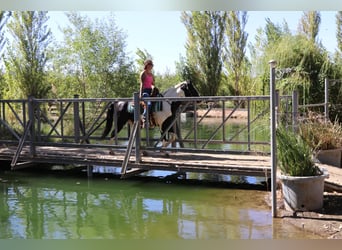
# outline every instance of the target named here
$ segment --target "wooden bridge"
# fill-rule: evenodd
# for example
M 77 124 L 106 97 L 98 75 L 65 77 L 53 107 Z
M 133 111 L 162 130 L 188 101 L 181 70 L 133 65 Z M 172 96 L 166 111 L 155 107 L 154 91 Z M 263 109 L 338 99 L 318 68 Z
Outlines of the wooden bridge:
M 181 101 L 188 105 L 182 105 L 189 108 L 180 110 L 177 114 L 175 123 L 180 127 L 176 143 L 171 147 L 161 150 L 159 146 L 161 138 L 157 138 L 147 129 L 141 129 L 137 120 L 132 127 L 127 126 L 127 131 L 119 133 L 114 141 L 114 145 L 104 144 L 99 135 L 104 123 L 104 115 L 109 105 L 124 100 L 132 100 L 131 98 L 103 99 L 81 99 L 76 96 L 74 98 L 57 100 L 28 98 L 28 100 L 0 100 L 0 160 L 10 162 L 13 170 L 40 164 L 87 165 L 90 175 L 93 166 L 108 166 L 121 168 L 122 177 L 126 177 L 150 170 L 162 170 L 180 172 L 194 172 L 230 175 L 259 176 L 269 178 L 271 174 L 271 167 L 269 151 L 269 140 L 264 141 L 258 140 L 256 135 L 264 130 L 268 130 L 267 126 L 262 127 L 256 122 L 263 119 L 268 121 L 269 107 L 269 96 L 168 98 L 168 101 Z M 220 122 L 211 134 L 201 135 L 198 131 L 198 126 L 214 117 L 209 115 L 214 111 L 221 114 L 216 118 Z M 227 136 L 227 132 L 233 124 L 232 120 L 241 109 L 247 115 L 241 120 L 242 128 L 232 135 Z M 216 145 L 233 145 L 244 146 L 244 150 L 228 150 Z M 188 127 L 184 128 L 182 120 L 186 113 Z M 145 101 L 157 101 L 162 98 L 152 97 Z M 262 151 L 252 149 L 259 146 L 267 149 Z M 244 132 L 246 140 L 238 140 Z M 132 99 L 138 103 L 137 96 Z M 291 103 L 289 97 L 283 97 Z M 114 150 L 114 154 L 109 154 L 110 150 Z M 256 105 L 260 108 L 252 110 Z

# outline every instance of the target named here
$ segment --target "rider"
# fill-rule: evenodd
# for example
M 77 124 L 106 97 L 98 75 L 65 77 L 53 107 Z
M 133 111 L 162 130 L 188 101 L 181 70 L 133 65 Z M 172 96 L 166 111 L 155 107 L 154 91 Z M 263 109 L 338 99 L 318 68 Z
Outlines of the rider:
M 144 70 L 141 72 L 140 77 L 140 98 L 145 97 L 150 97 L 153 89 L 155 87 L 154 84 L 154 76 L 152 72 L 153 64 L 152 60 L 149 59 L 144 61 Z M 154 121 L 152 118 L 151 109 L 151 104 L 150 100 L 147 104 L 150 118 L 150 128 L 152 128 L 155 126 Z M 144 118 L 146 114 L 146 109 L 145 109 L 143 114 Z

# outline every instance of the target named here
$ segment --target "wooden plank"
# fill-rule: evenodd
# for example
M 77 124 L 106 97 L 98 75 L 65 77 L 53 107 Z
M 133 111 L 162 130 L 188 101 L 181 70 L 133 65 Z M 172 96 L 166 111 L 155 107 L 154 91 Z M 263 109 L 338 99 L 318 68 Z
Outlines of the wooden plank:
M 163 170 L 181 172 L 199 172 L 223 174 L 232 174 L 252 176 L 270 176 L 270 157 L 262 155 L 232 154 L 221 154 L 173 152 L 142 151 L 142 155 L 141 162 L 135 163 L 135 156 L 130 156 L 127 160 L 127 167 L 133 169 L 128 176 L 131 176 L 142 171 L 155 170 Z M 107 150 L 100 148 L 67 148 L 48 146 L 36 146 L 36 154 L 33 158 L 29 154 L 29 147 L 25 145 L 19 157 L 20 162 L 28 161 L 36 163 L 63 164 L 75 164 L 108 166 L 121 167 L 125 157 L 125 150 L 116 150 L 112 156 Z M 11 160 L 15 152 L 16 147 L 7 147 L 5 148 L 0 148 L 0 159 L 6 159 Z

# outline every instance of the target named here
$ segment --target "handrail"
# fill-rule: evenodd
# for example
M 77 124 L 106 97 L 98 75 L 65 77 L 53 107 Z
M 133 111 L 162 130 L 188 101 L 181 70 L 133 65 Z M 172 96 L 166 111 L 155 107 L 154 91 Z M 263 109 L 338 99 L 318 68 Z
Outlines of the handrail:
M 81 146 L 88 147 L 102 147 L 110 149 L 112 146 L 104 142 L 100 135 L 100 131 L 105 121 L 105 113 L 110 103 L 116 104 L 122 101 L 132 101 L 132 98 L 93 98 L 41 99 L 29 98 L 31 99 L 21 101 L 22 107 L 17 109 L 8 108 L 9 112 L 2 115 L 1 119 L 9 124 L 7 118 L 15 117 L 25 121 L 24 115 L 31 114 L 28 120 L 32 120 L 31 131 L 33 140 L 30 144 L 37 146 L 38 144 L 45 145 L 58 145 L 62 147 L 68 147 L 71 142 L 77 147 Z M 263 144 L 268 146 L 268 141 L 239 141 L 235 141 L 236 135 L 232 136 L 233 140 L 226 140 L 225 135 L 225 129 L 226 123 L 232 117 L 232 112 L 237 110 L 236 103 L 245 101 L 250 102 L 269 102 L 268 96 L 202 96 L 200 97 L 152 97 L 144 98 L 144 101 L 148 100 L 155 101 L 161 100 L 174 101 L 180 101 L 184 103 L 171 126 L 183 119 L 179 114 L 185 111 L 187 104 L 192 108 L 194 116 L 189 116 L 193 121 L 193 127 L 188 127 L 185 135 L 183 135 L 177 130 L 178 137 L 177 141 L 181 151 L 187 147 L 194 147 L 200 150 L 204 150 L 208 145 L 220 143 L 227 144 L 239 144 L 248 146 L 247 150 L 251 150 L 249 145 Z M 212 110 L 212 106 L 207 104 L 211 102 L 221 104 L 216 107 L 222 110 L 222 119 L 219 126 L 216 131 L 204 137 L 198 132 L 197 127 L 202 121 L 206 122 L 205 118 L 210 118 L 207 114 Z M 139 129 L 135 138 L 140 142 L 147 142 L 142 145 L 149 149 L 151 144 L 156 148 L 161 139 L 163 135 L 157 138 L 151 137 L 154 142 L 150 143 L 150 131 L 146 130 L 141 134 Z M 131 132 L 131 127 L 127 127 L 128 131 L 119 136 L 116 132 L 114 142 L 117 148 L 122 148 L 126 149 L 127 143 L 121 144 L 122 141 L 128 142 Z M 16 131 L 24 131 L 25 127 L 20 122 L 16 122 L 13 129 L 0 123 L 4 130 L 12 134 Z M 7 140 L 0 135 L 0 141 L 9 144 L 17 144 L 20 138 Z M 225 114 L 225 102 L 234 102 L 234 106 L 229 108 L 229 113 Z M 255 120 L 249 116 L 248 124 L 244 127 L 244 131 L 250 132 L 250 121 Z M 217 134 L 220 129 L 222 130 L 222 136 L 218 139 L 213 139 L 213 134 Z M 119 117 L 115 108 L 113 124 L 117 124 Z M 197 110 L 205 108 L 204 114 L 197 118 Z M 4 103 L 7 107 L 9 100 L 0 100 L 0 103 Z M 78 145 L 85 141 L 90 141 L 85 145 Z M 48 108 L 54 103 L 52 111 Z M 113 126 L 115 131 L 117 132 L 117 126 Z M 100 108 L 94 111 L 95 106 Z M 246 110 L 249 114 L 251 110 Z M 135 158 L 139 161 L 139 157 Z M 185 142 L 189 144 L 184 145 Z

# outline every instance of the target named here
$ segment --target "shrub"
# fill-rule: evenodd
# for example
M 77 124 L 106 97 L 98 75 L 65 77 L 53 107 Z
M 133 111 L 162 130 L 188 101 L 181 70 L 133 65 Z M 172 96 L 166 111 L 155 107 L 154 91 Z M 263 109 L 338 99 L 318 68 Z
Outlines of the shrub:
M 303 120 L 299 125 L 299 130 L 301 135 L 311 148 L 316 151 L 323 150 L 341 148 L 342 146 L 342 128 L 340 124 L 336 120 L 333 122 L 325 120 L 323 116 L 315 113 L 310 112 L 306 119 Z

